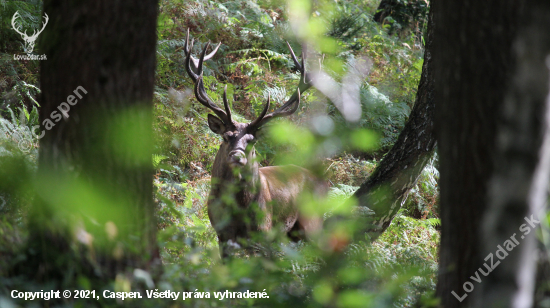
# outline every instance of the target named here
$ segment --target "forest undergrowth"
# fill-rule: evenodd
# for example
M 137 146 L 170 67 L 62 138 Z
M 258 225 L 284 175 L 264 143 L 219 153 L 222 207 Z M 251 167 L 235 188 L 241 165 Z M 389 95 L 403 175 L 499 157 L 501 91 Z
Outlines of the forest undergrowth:
M 279 234 L 268 234 L 265 246 L 258 249 L 257 256 L 243 255 L 224 263 L 219 258 L 216 233 L 210 224 L 206 208 L 212 164 L 222 138 L 210 131 L 206 123 L 207 110 L 196 101 L 192 92 L 193 85 L 185 70 L 183 49 L 187 30 L 195 39 L 195 56 L 207 42 L 222 43 L 217 55 L 205 63 L 204 81 L 210 97 L 220 104 L 225 84 L 235 120 L 242 122 L 249 121 L 258 116 L 269 94 L 275 106 L 280 106 L 292 93 L 299 79 L 285 42 L 289 42 L 298 55 L 302 49 L 293 33 L 288 14 L 289 5 L 282 1 L 241 0 L 229 1 L 175 1 L 161 0 L 158 24 L 157 66 L 154 99 L 154 128 L 156 139 L 153 161 L 158 215 L 158 239 L 164 270 L 153 286 L 161 290 L 209 291 L 237 290 L 266 291 L 270 299 L 220 300 L 188 299 L 185 307 L 282 306 L 300 304 L 310 307 L 412 307 L 416 305 L 432 306 L 431 295 L 435 289 L 439 239 L 437 154 L 433 157 L 408 197 L 400 213 L 385 233 L 370 245 L 367 240 L 347 242 L 338 261 L 323 246 L 300 242 L 276 244 Z M 312 8 L 311 20 L 325 26 L 321 34 L 324 57 L 323 67 L 337 82 L 361 58 L 369 58 L 373 66 L 360 87 L 359 94 L 362 110 L 361 121 L 349 124 L 330 101 L 313 88 L 303 94 L 299 110 L 287 120 L 276 121 L 255 146 L 262 166 L 283 164 L 290 155 L 298 157 L 292 162 L 313 168 L 330 182 L 330 194 L 324 210 L 344 203 L 366 179 L 393 144 L 402 129 L 414 102 L 423 62 L 423 29 L 413 27 L 422 23 L 399 25 L 394 22 L 382 25 L 372 20 L 379 1 L 322 1 Z M 32 61 L 15 61 L 9 56 L 20 48 L 18 39 L 2 28 L 1 36 L 7 38 L 0 54 L 0 156 L 24 157 L 17 161 L 31 174 L 37 169 L 38 142 L 31 129 L 38 123 L 38 64 Z M 0 208 L 4 215 L 0 230 L 0 255 L 18 258 L 16 244 L 25 242 L 26 211 L 32 202 L 32 193 L 2 198 L 19 206 Z M 135 272 L 112 281 L 113 289 L 128 290 L 150 280 L 148 273 Z M 3 4 L 2 23 L 17 9 L 40 16 L 39 9 L 14 2 Z M 24 282 L 2 277 L 4 285 L 15 286 Z M 10 264 L 3 257 L 0 263 L 0 275 Z M 92 280 L 82 276 L 82 285 Z M 29 145 L 21 152 L 21 143 Z

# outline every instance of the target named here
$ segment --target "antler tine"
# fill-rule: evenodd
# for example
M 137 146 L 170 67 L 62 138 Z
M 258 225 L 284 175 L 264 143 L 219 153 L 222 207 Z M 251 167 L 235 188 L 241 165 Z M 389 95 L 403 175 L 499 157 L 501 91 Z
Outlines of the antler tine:
M 197 68 L 198 60 L 194 58 L 191 54 L 191 52 L 193 48 L 194 39 L 191 39 L 191 43 L 189 43 L 190 34 L 188 28 L 184 46 L 184 52 L 186 56 L 186 68 L 186 70 L 188 66 L 190 68 L 187 70 L 191 70 L 194 74 L 195 73 L 197 72 Z M 188 57 L 189 59 L 188 61 L 187 59 Z
M 268 101 L 259 117 L 249 124 L 252 130 L 256 130 L 263 125 L 274 118 L 288 116 L 292 114 L 297 110 L 300 103 L 300 91 L 301 90 L 297 89 L 296 98 L 290 98 L 297 101 L 297 103 L 291 107 L 293 108 L 287 110 L 283 110 L 283 106 L 279 108 L 275 111 L 266 115 L 268 109 L 270 104 L 269 101 L 269 95 L 268 97 Z
M 225 85 L 224 90 L 223 98 L 224 106 L 227 117 L 227 118 L 231 123 L 231 112 L 228 101 L 227 96 L 227 85 Z
M 253 120 L 255 121 L 250 124 L 254 123 L 255 128 L 257 128 L 274 118 L 288 116 L 294 113 L 298 109 L 300 102 L 300 95 L 305 91 L 311 87 L 310 80 L 305 68 L 306 46 L 302 46 L 301 63 L 298 60 L 291 46 L 287 41 L 287 45 L 289 48 L 292 59 L 297 68 L 300 73 L 300 79 L 299 84 L 296 90 L 289 99 L 288 101 L 271 113 L 267 114 L 260 119 Z
M 305 56 L 307 53 L 307 45 L 303 45 L 302 47 L 301 60 L 301 83 L 306 84 L 307 84 L 306 78 L 305 65 Z
M 273 112 L 274 116 L 276 117 L 289 115 L 296 111 L 300 101 L 300 93 L 302 93 L 311 87 L 311 84 L 308 79 L 308 75 L 305 68 L 306 46 L 302 46 L 301 63 L 298 60 L 291 46 L 287 41 L 286 43 L 289 48 L 292 58 L 297 68 L 300 73 L 300 79 L 299 84 L 296 90 L 292 95 L 290 99 L 284 104 Z M 288 107 L 296 103 L 298 103 L 289 110 L 287 111 Z
M 295 95 L 297 97 L 293 99 L 297 102 L 294 105 L 291 101 L 292 97 L 289 101 L 290 103 L 288 103 L 279 108 L 272 113 L 273 117 L 277 117 L 288 116 L 294 113 L 298 108 L 301 101 L 300 96 L 301 96 L 301 92 L 299 88 L 298 88 L 293 96 Z M 292 109 L 291 107 L 290 109 L 285 111 L 287 107 L 292 105 Z
M 225 122 L 226 118 L 229 119 L 227 116 L 226 112 L 224 111 L 215 104 L 208 96 L 204 87 L 203 77 L 201 74 L 195 86 L 196 90 L 195 93 L 197 98 L 200 103 L 216 112 L 217 115 Z M 230 121 L 226 123 L 227 124 L 231 123 L 230 122 Z
M 298 108 L 301 100 L 300 99 L 300 91 L 298 88 L 297 91 L 285 105 L 279 108 L 273 112 L 268 114 L 264 116 L 260 122 L 259 121 L 258 127 L 263 125 L 269 121 L 275 118 L 279 117 L 283 117 L 292 115 Z M 290 106 L 292 105 L 291 109 L 285 110 L 289 106 Z M 295 102 L 297 103 L 293 105 L 294 101 Z
M 214 48 L 212 52 L 211 52 L 207 55 L 206 55 L 204 59 L 205 61 L 210 59 L 211 58 L 216 54 L 218 50 L 221 45 L 221 42 L 219 42 L 217 46 Z
M 295 64 L 300 71 L 302 70 L 303 60 L 303 51 L 302 54 L 302 65 L 299 63 L 293 50 L 291 46 L 287 40 L 286 43 L 290 51 L 291 55 L 292 58 Z
M 204 87 L 202 75 L 201 74 L 195 84 L 194 91 L 198 101 L 204 106 L 210 109 L 227 125 L 232 124 L 231 120 L 228 116 L 225 111 L 224 111 L 212 102 L 210 98 L 206 94 Z
M 263 110 L 259 116 L 259 117 L 249 124 L 249 128 L 250 127 L 254 130 L 260 127 L 262 122 L 265 118 L 267 112 L 270 106 L 270 95 L 268 92 L 268 98 Z
M 189 56 L 191 49 L 190 51 L 189 44 L 189 38 L 190 36 L 189 29 L 187 29 L 186 40 L 185 38 L 184 48 L 184 52 L 187 58 L 188 54 Z
M 187 29 L 187 33 L 184 48 L 184 52 L 186 56 L 190 55 L 190 61 L 191 69 L 197 74 L 199 74 L 197 70 L 199 64 L 199 60 L 194 58 L 190 53 L 192 49 L 192 42 L 191 44 L 191 48 L 189 48 L 189 43 L 188 45 L 190 35 L 189 33 L 189 29 Z M 204 57 L 204 61 L 211 59 L 217 52 L 220 46 L 221 46 L 221 42 L 213 49 L 214 50 Z
M 184 49 L 187 49 L 186 54 L 185 66 L 189 76 L 190 76 L 194 83 L 196 83 L 199 77 L 195 72 L 196 70 L 196 65 L 194 70 L 193 68 L 192 70 L 191 63 L 191 58 L 192 60 L 191 51 L 192 50 L 194 41 L 192 40 L 190 44 L 189 43 L 187 39 L 186 42 Z
M 210 42 L 208 42 L 201 53 L 198 64 L 196 73 L 199 75 L 202 75 L 203 62 L 205 61 L 205 56 L 207 48 L 210 46 Z

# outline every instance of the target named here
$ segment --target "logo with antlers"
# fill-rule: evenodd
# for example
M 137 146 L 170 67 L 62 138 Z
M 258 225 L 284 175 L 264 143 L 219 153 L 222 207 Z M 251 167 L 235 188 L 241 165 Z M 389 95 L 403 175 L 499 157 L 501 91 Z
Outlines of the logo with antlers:
M 48 22 L 49 18 L 47 14 L 45 13 L 44 21 L 41 29 L 37 32 L 37 30 L 34 30 L 32 35 L 31 36 L 27 35 L 26 30 L 25 32 L 21 32 L 21 25 L 17 26 L 15 22 L 17 18 L 21 18 L 21 17 L 17 10 L 16 12 L 13 16 L 11 23 L 14 30 L 21 35 L 25 43 L 24 47 L 24 51 L 28 54 L 32 53 L 33 50 L 35 45 L 35 42 L 38 36 L 44 29 Z

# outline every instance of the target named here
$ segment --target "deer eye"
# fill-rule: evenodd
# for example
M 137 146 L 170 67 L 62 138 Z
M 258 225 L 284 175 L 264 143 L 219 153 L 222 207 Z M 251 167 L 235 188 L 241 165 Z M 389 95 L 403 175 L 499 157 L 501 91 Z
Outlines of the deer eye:
M 223 139 L 228 142 L 230 138 L 234 136 L 234 133 L 230 131 L 225 133 L 222 136 Z

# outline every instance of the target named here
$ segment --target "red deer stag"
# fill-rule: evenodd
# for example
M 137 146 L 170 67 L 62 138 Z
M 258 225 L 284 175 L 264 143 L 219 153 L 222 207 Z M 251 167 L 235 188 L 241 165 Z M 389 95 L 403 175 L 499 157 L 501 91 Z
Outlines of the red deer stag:
M 265 106 L 258 118 L 249 123 L 240 123 L 232 120 L 225 87 L 223 96 L 224 110 L 217 106 L 208 96 L 203 83 L 203 62 L 213 57 L 220 45 L 216 46 L 210 54 L 206 55 L 208 44 L 204 48 L 198 59 L 192 57 L 193 41 L 189 42 L 188 32 L 184 48 L 186 56 L 186 69 L 194 84 L 194 93 L 200 103 L 213 111 L 216 116 L 208 114 L 208 124 L 210 129 L 223 137 L 223 141 L 217 153 L 212 169 L 212 184 L 207 206 L 211 223 L 217 233 L 222 257 L 228 257 L 228 249 L 231 244 L 249 240 L 252 232 L 270 230 L 275 227 L 279 227 L 293 240 L 303 239 L 306 235 L 319 229 L 322 223 L 321 218 L 309 218 L 300 214 L 297 202 L 300 193 L 308 190 L 318 195 L 325 194 L 328 188 L 326 182 L 319 179 L 306 169 L 296 166 L 281 166 L 259 167 L 253 145 L 256 141 L 258 129 L 272 119 L 291 115 L 297 110 L 300 102 L 300 94 L 311 86 L 304 68 L 304 51 L 300 64 L 288 42 L 292 58 L 301 75 L 298 87 L 289 100 L 273 112 L 269 113 L 270 103 L 269 96 Z

